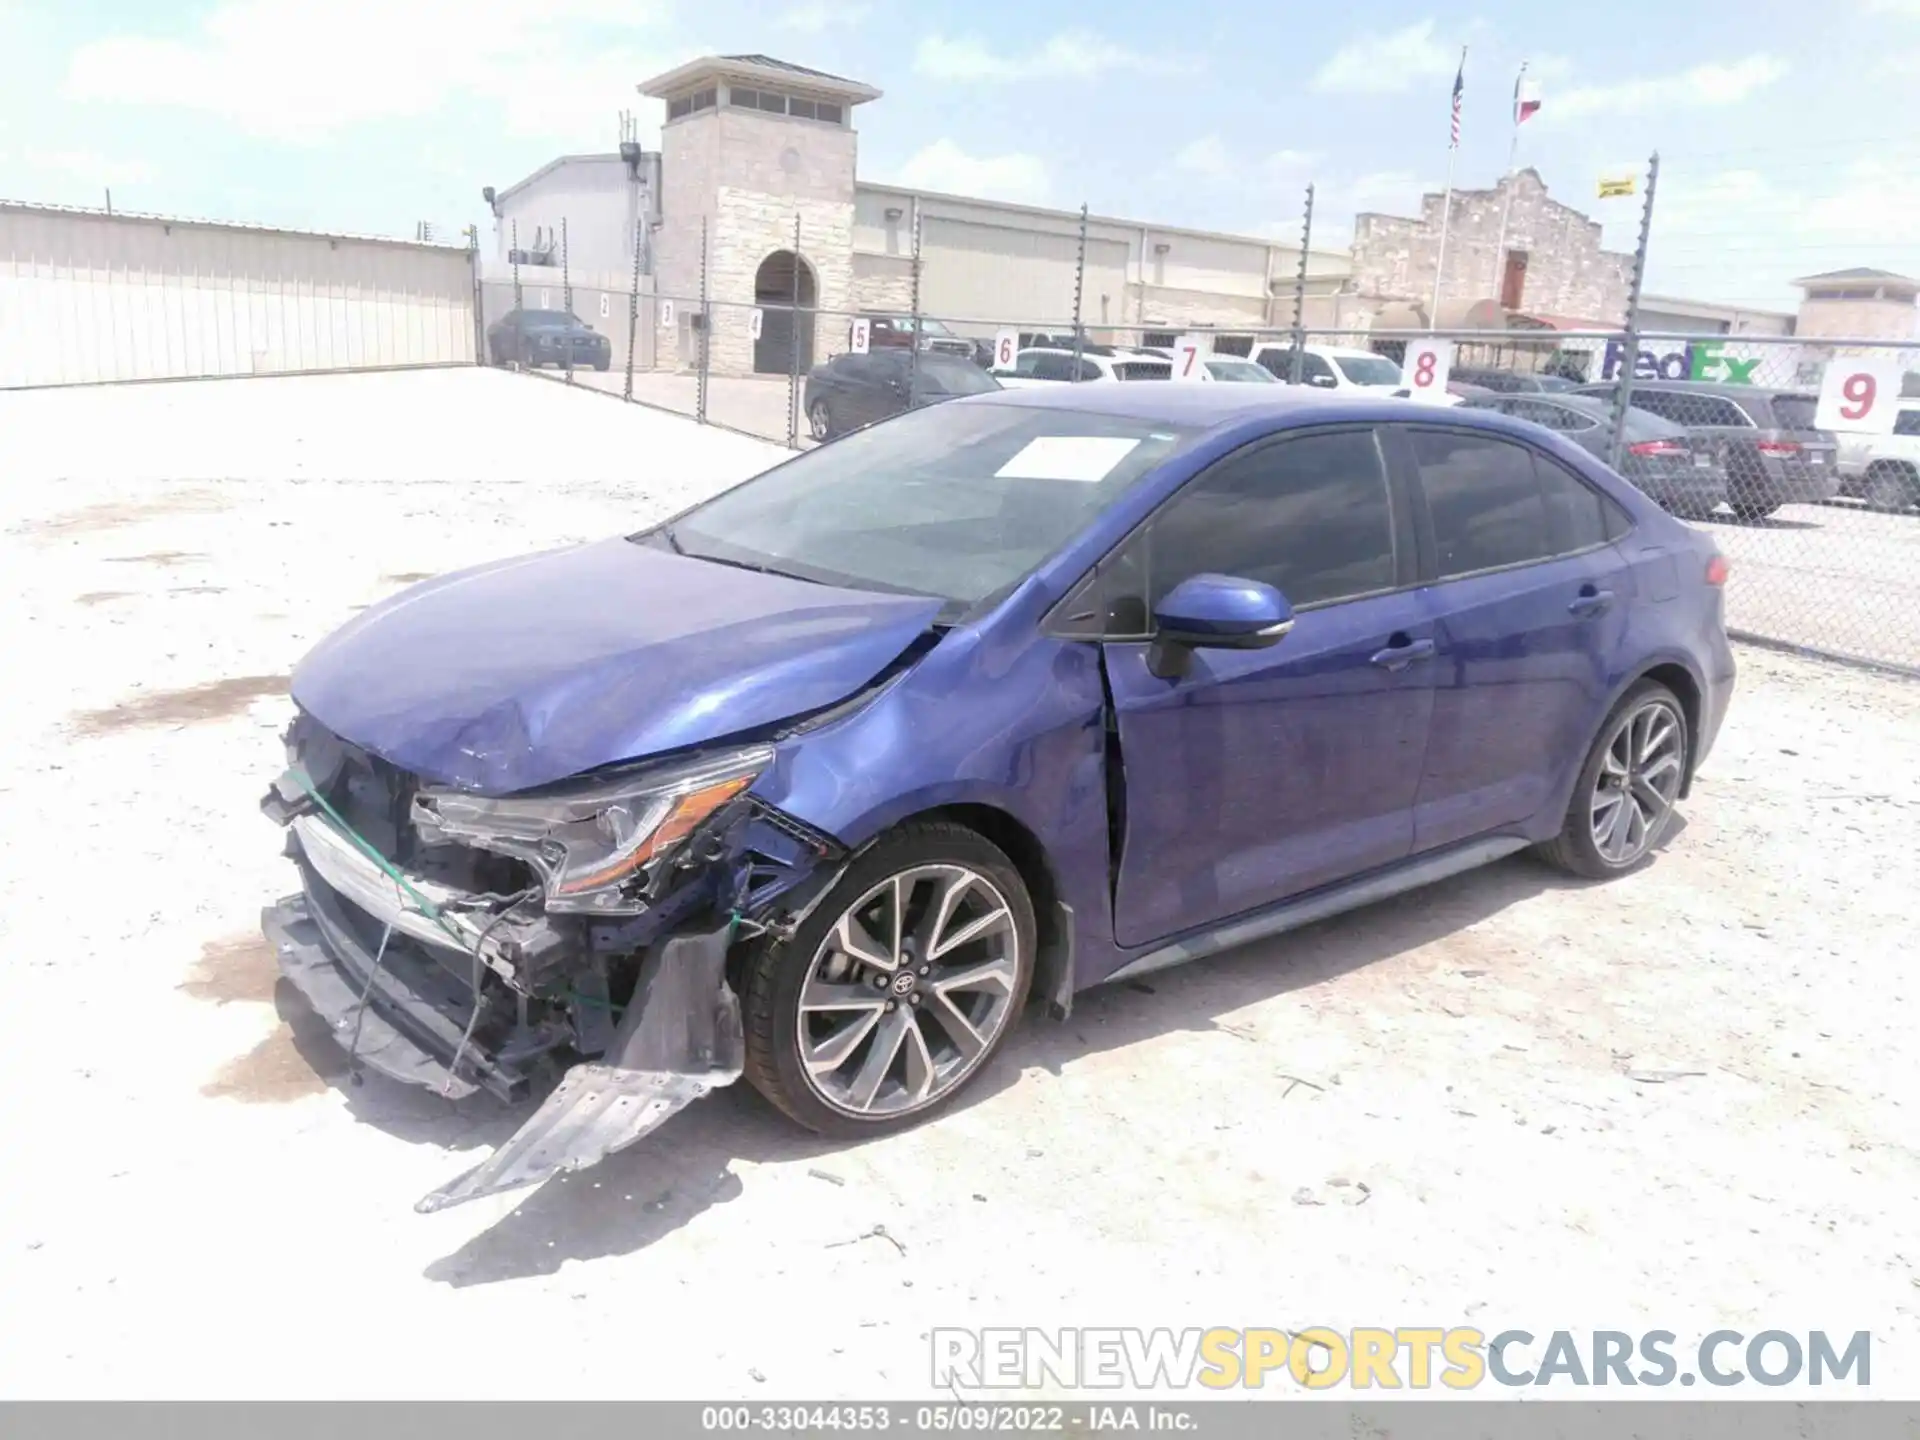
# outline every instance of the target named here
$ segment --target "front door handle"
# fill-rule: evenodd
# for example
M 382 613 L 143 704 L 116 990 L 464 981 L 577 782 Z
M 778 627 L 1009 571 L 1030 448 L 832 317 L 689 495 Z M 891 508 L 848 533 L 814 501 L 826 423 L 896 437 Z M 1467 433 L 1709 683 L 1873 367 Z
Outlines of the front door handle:
M 1371 656 L 1371 663 L 1391 671 L 1397 672 L 1415 661 L 1430 659 L 1435 655 L 1435 643 L 1430 639 L 1413 640 L 1403 635 L 1396 635 L 1391 638 L 1389 645 Z
M 1612 606 L 1614 599 L 1614 592 L 1589 586 L 1583 586 L 1576 598 L 1568 607 L 1569 613 L 1578 618 L 1591 618 L 1602 614 Z

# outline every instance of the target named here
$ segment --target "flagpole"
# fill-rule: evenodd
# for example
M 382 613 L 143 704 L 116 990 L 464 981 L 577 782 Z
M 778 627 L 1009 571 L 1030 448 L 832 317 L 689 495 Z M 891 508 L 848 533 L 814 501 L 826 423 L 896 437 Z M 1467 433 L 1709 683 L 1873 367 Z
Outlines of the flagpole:
M 1504 308 L 1502 292 L 1502 275 L 1504 264 L 1505 243 L 1511 207 L 1519 135 L 1521 90 L 1528 63 L 1523 61 L 1516 83 L 1511 117 L 1512 133 L 1500 223 L 1493 259 L 1494 270 L 1490 298 Z
M 1464 46 L 1457 75 L 1453 119 L 1454 128 L 1450 142 L 1448 167 L 1434 281 L 1429 314 L 1429 333 L 1435 330 L 1440 299 L 1450 219 L 1452 193 L 1458 154 L 1458 128 L 1460 88 L 1468 48 Z

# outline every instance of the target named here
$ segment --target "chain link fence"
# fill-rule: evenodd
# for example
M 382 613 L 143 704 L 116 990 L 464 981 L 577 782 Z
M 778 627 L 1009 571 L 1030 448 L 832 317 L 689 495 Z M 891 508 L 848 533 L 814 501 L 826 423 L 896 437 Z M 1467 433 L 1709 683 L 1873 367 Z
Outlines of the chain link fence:
M 1110 321 L 1111 257 L 1091 256 L 1085 207 L 1052 296 L 1012 314 L 942 314 L 923 305 L 924 260 L 918 207 L 906 242 L 879 272 L 823 284 L 819 250 L 799 214 L 746 287 L 722 217 L 679 239 L 669 264 L 646 226 L 636 226 L 630 268 L 584 272 L 571 263 L 569 219 L 526 247 L 510 228 L 506 264 L 482 259 L 477 248 L 374 247 L 374 258 L 427 254 L 447 294 L 433 314 L 444 343 L 420 354 L 386 340 L 422 329 L 417 315 L 378 296 L 365 325 L 366 287 L 310 285 L 305 270 L 280 286 L 297 344 L 286 358 L 194 359 L 165 373 L 235 373 L 472 357 L 800 450 L 916 406 L 993 388 L 1194 378 L 1211 383 L 1283 383 L 1340 393 L 1401 392 L 1451 405 L 1494 409 L 1549 429 L 1596 454 L 1686 522 L 1711 528 L 1735 567 L 1727 598 L 1729 624 L 1744 637 L 1920 673 L 1920 342 L 1737 333 L 1683 333 L 1661 323 L 1671 303 L 1643 298 L 1660 164 L 1648 164 L 1627 302 L 1598 329 L 1570 330 L 1508 316 L 1502 329 L 1386 329 L 1387 315 L 1361 316 L 1309 276 L 1315 195 L 1302 195 L 1298 272 L 1270 274 L 1253 318 L 1223 324 L 1219 301 L 1147 303 L 1144 269 L 1129 321 Z M 15 286 L 92 283 L 111 318 L 128 278 L 41 255 L 48 248 L 16 223 Z M 171 306 L 153 333 L 238 331 L 226 313 Z M 1675 255 L 1688 262 L 1686 191 L 1672 197 Z M 140 295 L 173 301 L 176 276 L 141 276 Z M 49 311 L 52 338 L 93 333 L 77 319 Z

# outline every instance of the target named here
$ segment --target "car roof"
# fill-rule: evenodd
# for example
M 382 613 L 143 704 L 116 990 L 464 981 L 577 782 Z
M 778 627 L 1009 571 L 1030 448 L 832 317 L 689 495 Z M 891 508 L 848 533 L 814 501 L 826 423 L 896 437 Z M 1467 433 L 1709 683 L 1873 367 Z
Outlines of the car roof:
M 1766 386 L 1734 382 L 1678 380 L 1635 378 L 1633 382 L 1633 389 L 1655 389 L 1668 392 L 1722 395 L 1730 398 L 1759 396 L 1770 399 L 1781 396 L 1816 399 L 1815 393 L 1796 386 Z M 1614 389 L 1618 382 L 1592 382 L 1581 389 Z
M 1287 426 L 1348 421 L 1364 423 L 1399 422 L 1459 425 L 1531 441 L 1537 428 L 1495 411 L 1437 406 L 1376 393 L 1343 396 L 1303 386 L 1256 386 L 1173 383 L 1116 385 L 1074 384 L 1004 390 L 954 401 L 961 404 L 1005 404 L 1161 422 L 1204 430 L 1224 428 L 1266 416 Z

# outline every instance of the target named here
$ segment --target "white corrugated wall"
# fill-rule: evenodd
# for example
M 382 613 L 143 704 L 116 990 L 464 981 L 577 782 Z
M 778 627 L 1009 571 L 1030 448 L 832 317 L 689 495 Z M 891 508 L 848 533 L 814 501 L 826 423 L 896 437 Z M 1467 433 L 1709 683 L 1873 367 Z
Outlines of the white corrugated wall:
M 350 238 L 162 219 L 0 204 L 0 388 L 27 386 L 467 363 L 474 359 L 473 268 L 464 248 Z

